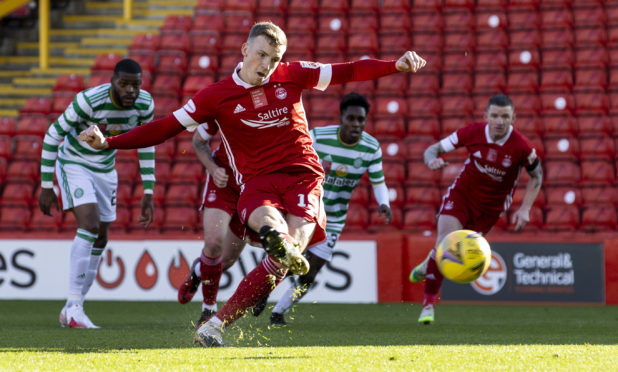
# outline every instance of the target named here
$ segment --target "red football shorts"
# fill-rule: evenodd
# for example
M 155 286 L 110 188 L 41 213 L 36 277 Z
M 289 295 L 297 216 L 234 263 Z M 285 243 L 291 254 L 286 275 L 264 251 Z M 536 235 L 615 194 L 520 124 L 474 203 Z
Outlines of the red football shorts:
M 486 235 L 496 223 L 500 217 L 502 210 L 498 209 L 485 208 L 473 206 L 469 199 L 464 197 L 452 188 L 444 197 L 439 211 L 439 215 L 449 215 L 458 219 L 462 225 L 464 229 L 469 229 Z
M 214 183 L 212 178 L 208 173 L 204 190 L 202 204 L 202 208 L 212 208 L 222 210 L 231 216 L 231 220 L 229 224 L 230 229 L 239 239 L 244 240 L 246 233 L 246 229 L 244 225 L 241 221 L 237 213 L 237 203 L 240 191 L 238 186 L 230 176 L 227 186 L 224 188 L 218 188 Z
M 260 206 L 271 206 L 280 210 L 284 215 L 288 213 L 305 219 L 316 224 L 316 228 L 307 248 L 326 240 L 325 228 L 326 224 L 326 217 L 322 200 L 322 190 L 323 177 L 305 169 L 295 170 L 288 169 L 285 171 L 279 171 L 271 174 L 255 176 L 245 184 L 238 201 L 238 210 L 241 220 L 246 223 L 252 212 Z

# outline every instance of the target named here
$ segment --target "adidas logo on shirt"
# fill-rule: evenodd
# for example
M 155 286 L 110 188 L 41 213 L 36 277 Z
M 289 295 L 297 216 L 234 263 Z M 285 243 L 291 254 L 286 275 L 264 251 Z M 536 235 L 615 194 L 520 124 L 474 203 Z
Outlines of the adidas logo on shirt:
M 242 112 L 247 110 L 242 106 L 239 104 L 238 103 L 233 113 L 236 114 Z

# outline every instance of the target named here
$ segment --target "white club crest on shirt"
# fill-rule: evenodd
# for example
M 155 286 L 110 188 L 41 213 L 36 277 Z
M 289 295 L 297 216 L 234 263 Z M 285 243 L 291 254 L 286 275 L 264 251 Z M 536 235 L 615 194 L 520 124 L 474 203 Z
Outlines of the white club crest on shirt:
M 209 192 L 207 199 L 210 202 L 214 202 L 212 201 L 216 200 L 216 192 L 214 191 L 210 191 L 212 192 Z
M 512 161 L 510 155 L 505 155 L 504 159 L 503 157 L 502 165 L 506 168 L 510 167 L 512 165 Z
M 445 210 L 449 210 L 453 209 L 454 205 L 454 203 L 453 202 L 449 200 L 449 202 L 448 200 L 444 207 Z
M 287 91 L 282 87 L 280 87 L 275 90 L 275 95 L 278 99 L 283 100 L 287 97 Z

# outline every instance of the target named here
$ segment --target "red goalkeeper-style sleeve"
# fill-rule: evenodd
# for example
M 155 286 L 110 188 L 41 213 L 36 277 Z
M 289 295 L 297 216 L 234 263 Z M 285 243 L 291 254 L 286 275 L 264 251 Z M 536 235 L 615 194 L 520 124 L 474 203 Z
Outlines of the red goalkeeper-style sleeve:
M 396 68 L 396 61 L 389 61 L 373 59 L 366 59 L 352 62 L 342 63 L 335 63 L 331 64 L 332 68 L 332 76 L 330 84 L 342 84 L 346 82 L 371 80 L 395 73 L 399 72 Z
M 156 145 L 162 143 L 167 139 L 171 138 L 187 129 L 177 121 L 173 114 L 171 114 L 163 118 L 137 127 L 123 134 L 106 138 L 110 149 L 127 149 L 142 148 Z

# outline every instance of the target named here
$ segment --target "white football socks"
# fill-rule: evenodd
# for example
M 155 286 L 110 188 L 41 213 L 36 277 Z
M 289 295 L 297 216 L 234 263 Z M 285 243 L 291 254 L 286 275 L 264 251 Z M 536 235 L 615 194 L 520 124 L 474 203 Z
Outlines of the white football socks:
M 90 260 L 91 252 L 94 242 L 97 238 L 99 236 L 83 229 L 78 228 L 77 233 L 74 239 L 71 247 L 69 269 L 69 286 L 67 306 L 71 306 L 75 304 L 80 304 L 82 296 L 82 290 L 86 277 Z
M 84 282 L 82 287 L 81 294 L 81 299 L 80 301 L 83 306 L 85 297 L 92 285 L 96 277 L 98 267 L 102 257 L 102 253 L 104 252 L 105 248 L 99 248 L 93 247 L 90 254 L 89 263 Z

